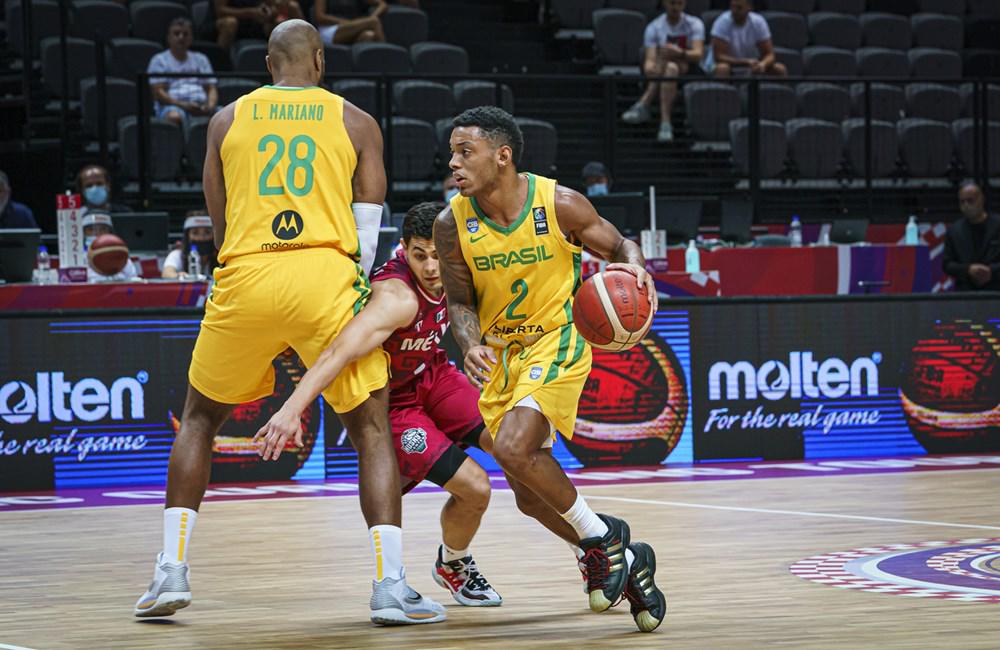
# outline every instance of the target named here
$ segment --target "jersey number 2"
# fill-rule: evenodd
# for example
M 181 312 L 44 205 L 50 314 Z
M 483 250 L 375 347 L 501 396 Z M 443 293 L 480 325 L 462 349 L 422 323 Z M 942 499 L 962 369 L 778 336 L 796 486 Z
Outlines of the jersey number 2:
M 303 196 L 309 193 L 313 187 L 314 172 L 312 164 L 316 154 L 316 146 L 314 141 L 311 137 L 304 135 L 299 135 L 292 138 L 288 144 L 288 153 L 289 163 L 286 175 L 285 185 L 268 185 L 268 179 L 283 156 L 286 148 L 284 140 L 279 136 L 271 134 L 263 137 L 258 144 L 258 152 L 266 153 L 271 143 L 276 146 L 273 154 L 265 166 L 258 180 L 258 191 L 260 196 L 283 195 L 286 187 L 294 196 Z M 303 169 L 304 181 L 300 186 L 295 184 L 297 169 Z M 300 145 L 305 145 L 305 156 L 299 156 Z
M 511 293 L 516 295 L 506 310 L 506 316 L 508 320 L 522 320 L 528 317 L 524 314 L 518 314 L 515 310 L 528 295 L 528 285 L 526 281 L 522 279 L 516 279 L 511 286 Z

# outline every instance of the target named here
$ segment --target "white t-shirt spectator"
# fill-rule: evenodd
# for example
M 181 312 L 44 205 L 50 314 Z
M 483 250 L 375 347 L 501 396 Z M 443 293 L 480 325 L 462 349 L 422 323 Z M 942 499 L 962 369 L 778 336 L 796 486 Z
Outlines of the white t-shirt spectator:
M 183 254 L 181 250 L 175 248 L 169 252 L 164 262 L 164 267 L 169 266 L 173 267 L 178 273 L 184 272 L 183 261 Z
M 214 74 L 211 64 L 206 56 L 200 52 L 188 51 L 186 61 L 178 61 L 169 49 L 152 56 L 147 69 L 148 74 L 163 73 L 185 73 Z M 216 85 L 216 79 L 212 77 L 199 78 L 195 77 L 150 77 L 150 84 L 168 84 L 167 92 L 174 100 L 204 103 L 207 99 L 204 85 Z M 161 108 L 157 104 L 156 111 Z
M 758 13 L 750 12 L 745 23 L 741 26 L 734 23 L 731 12 L 727 11 L 718 17 L 712 27 L 711 36 L 727 42 L 729 47 L 729 55 L 738 59 L 759 59 L 760 55 L 757 45 L 760 42 L 771 39 L 771 33 L 765 18 Z
M 687 14 L 682 14 L 680 19 L 675 26 L 668 21 L 666 13 L 662 14 L 647 25 L 644 35 L 644 47 L 662 47 L 669 43 L 673 44 L 682 49 L 686 50 L 691 49 L 694 41 L 705 41 L 704 25 L 701 19 Z

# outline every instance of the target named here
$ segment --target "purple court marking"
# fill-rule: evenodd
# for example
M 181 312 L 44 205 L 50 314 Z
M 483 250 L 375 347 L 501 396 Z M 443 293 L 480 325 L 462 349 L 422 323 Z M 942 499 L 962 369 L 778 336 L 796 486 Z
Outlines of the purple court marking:
M 773 462 L 744 462 L 591 469 L 567 472 L 577 486 L 641 484 L 656 484 L 693 481 L 792 478 L 911 472 L 1000 468 L 1000 455 L 969 455 L 965 456 L 920 456 L 895 458 Z M 74 489 L 17 493 L 0 493 L 0 513 L 18 511 L 105 506 L 161 504 L 165 496 L 164 485 Z M 339 479 L 325 482 L 309 481 L 232 484 L 212 485 L 206 493 L 206 501 L 219 501 L 357 495 L 357 479 Z M 426 482 L 412 490 L 416 493 L 440 491 L 438 487 Z M 508 488 L 502 475 L 490 475 L 491 482 L 498 489 Z
M 990 560 L 996 557 L 1000 548 L 1000 538 L 976 538 L 959 540 L 922 542 L 914 544 L 897 544 L 835 552 L 803 559 L 790 566 L 791 573 L 806 580 L 830 586 L 874 593 L 885 593 L 909 597 L 941 599 L 959 602 L 1000 603 L 1000 582 L 990 582 L 998 576 L 990 569 L 982 568 L 990 563 L 976 563 L 979 558 Z

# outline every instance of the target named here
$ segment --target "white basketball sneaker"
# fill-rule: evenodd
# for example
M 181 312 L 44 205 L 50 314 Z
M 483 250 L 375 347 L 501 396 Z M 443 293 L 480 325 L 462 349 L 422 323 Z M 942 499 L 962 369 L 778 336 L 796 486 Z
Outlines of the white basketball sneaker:
M 372 622 L 381 625 L 401 625 L 434 623 L 446 620 L 446 613 L 443 606 L 431 599 L 422 596 L 406 584 L 405 573 L 400 579 L 386 578 L 378 582 L 373 581 L 373 591 L 370 602 Z
M 189 568 L 187 563 L 176 564 L 164 561 L 162 551 L 157 557 L 153 580 L 148 589 L 138 601 L 134 609 L 134 615 L 138 617 L 153 617 L 173 615 L 176 611 L 190 605 L 192 597 L 188 581 Z

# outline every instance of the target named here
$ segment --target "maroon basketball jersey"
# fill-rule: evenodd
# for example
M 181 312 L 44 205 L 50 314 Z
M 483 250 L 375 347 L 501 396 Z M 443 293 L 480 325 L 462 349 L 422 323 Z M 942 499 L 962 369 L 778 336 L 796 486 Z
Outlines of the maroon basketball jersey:
M 408 392 L 414 390 L 416 379 L 435 366 L 449 363 L 446 353 L 440 346 L 441 338 L 449 326 L 445 295 L 436 300 L 424 291 L 410 269 L 405 257 L 405 252 L 401 247 L 393 257 L 372 274 L 372 283 L 395 278 L 401 280 L 411 288 L 418 298 L 419 306 L 415 318 L 408 326 L 397 329 L 381 346 L 391 357 L 390 401 L 396 402 Z

